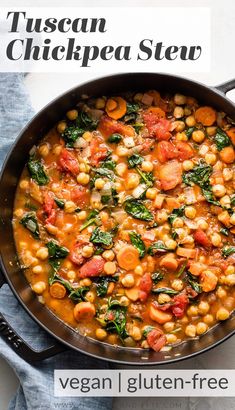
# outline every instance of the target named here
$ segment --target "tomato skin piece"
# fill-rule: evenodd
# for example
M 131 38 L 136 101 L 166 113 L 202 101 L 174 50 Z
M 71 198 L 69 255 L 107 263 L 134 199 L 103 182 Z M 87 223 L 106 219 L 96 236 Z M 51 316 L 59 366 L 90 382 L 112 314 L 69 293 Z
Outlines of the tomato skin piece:
M 190 144 L 189 144 L 186 142 L 182 141 L 178 141 L 177 143 L 176 141 L 176 148 L 178 152 L 178 154 L 177 158 L 178 158 L 183 161 L 192 158 L 194 155 L 194 151 Z
M 63 148 L 59 158 L 59 165 L 62 170 L 66 172 L 70 172 L 71 174 L 76 175 L 79 173 L 79 165 L 77 160 L 73 153 L 68 150 L 65 148 Z
M 151 293 L 150 292 L 152 288 L 152 281 L 150 273 L 146 273 L 141 277 L 140 284 L 140 290 L 141 290 L 147 293 Z
M 44 202 L 43 207 L 44 211 L 47 216 L 46 221 L 45 219 L 45 224 L 50 224 L 54 225 L 56 217 L 55 203 L 53 198 L 52 198 L 48 192 L 45 192 L 44 195 Z
M 99 276 L 103 271 L 105 260 L 100 256 L 96 256 L 98 257 L 94 257 L 84 264 L 80 269 L 79 277 L 82 278 L 92 277 Z
M 173 303 L 172 308 L 172 313 L 173 313 L 175 317 L 180 318 L 184 315 L 186 308 L 189 302 L 188 296 L 184 293 L 182 291 L 182 293 L 177 295 L 173 297 L 172 302 Z
M 204 231 L 200 229 L 198 229 L 194 234 L 194 238 L 195 242 L 204 247 L 209 247 L 211 246 L 211 242 Z
M 182 180 L 181 175 L 182 177 L 182 168 L 180 163 L 176 160 L 172 160 L 164 164 L 159 167 L 159 177 L 161 184 L 161 188 L 164 190 L 169 190 L 175 188 Z
M 119 133 L 124 136 L 134 136 L 135 134 L 134 128 L 129 125 L 127 125 L 107 117 L 108 116 L 105 116 L 101 118 L 101 119 L 98 126 L 98 129 L 105 138 L 107 138 L 114 133 Z
M 168 120 L 164 118 L 159 118 L 159 116 L 154 114 L 153 112 L 146 112 L 143 114 L 143 118 L 147 128 L 151 137 L 155 137 L 158 140 L 166 140 L 170 139 L 171 135 L 170 131 L 171 129 L 171 122 Z
M 78 207 L 83 208 L 83 207 L 88 205 L 90 201 L 89 196 L 89 190 L 83 186 L 79 185 L 74 187 L 73 186 L 71 193 L 71 200 L 75 202 Z
M 165 335 L 160 329 L 157 328 L 150 331 L 147 336 L 147 341 L 149 345 L 154 351 L 158 352 L 166 344 L 167 340 L 166 336 Z
M 77 237 L 77 242 L 75 243 L 70 251 L 69 255 L 69 259 L 74 263 L 78 265 L 82 265 L 84 263 L 85 259 L 82 255 L 82 250 L 83 246 L 87 245 L 89 242 L 88 240 L 84 238 L 85 237 L 81 235 Z
M 107 147 L 104 143 L 102 138 L 98 137 L 94 138 L 93 138 L 90 143 L 91 161 L 91 165 L 95 167 L 97 167 L 100 161 L 104 160 L 107 156 L 108 152 L 108 148 Z
M 167 141 L 160 141 L 157 146 L 157 150 L 156 148 L 157 153 L 157 157 L 159 161 L 163 163 L 170 159 L 177 158 L 178 154 L 178 151 L 174 145 L 174 144 L 171 143 Z

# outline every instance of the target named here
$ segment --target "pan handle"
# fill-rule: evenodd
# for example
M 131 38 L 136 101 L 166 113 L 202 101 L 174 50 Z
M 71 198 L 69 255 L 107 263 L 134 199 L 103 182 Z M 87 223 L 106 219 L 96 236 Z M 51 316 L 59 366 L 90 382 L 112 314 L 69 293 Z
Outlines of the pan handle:
M 215 87 L 218 90 L 225 94 L 233 89 L 235 89 L 235 79 L 231 79 L 233 80 L 230 80 Z
M 38 362 L 51 357 L 57 354 L 66 350 L 65 346 L 61 344 L 56 342 L 55 345 L 49 347 L 41 351 L 37 351 L 30 347 L 17 333 L 11 326 L 3 315 L 0 312 L 0 334 L 8 345 L 23 359 L 27 362 L 30 363 Z M 0 269 L 0 289 L 4 283 L 7 283 L 3 274 Z

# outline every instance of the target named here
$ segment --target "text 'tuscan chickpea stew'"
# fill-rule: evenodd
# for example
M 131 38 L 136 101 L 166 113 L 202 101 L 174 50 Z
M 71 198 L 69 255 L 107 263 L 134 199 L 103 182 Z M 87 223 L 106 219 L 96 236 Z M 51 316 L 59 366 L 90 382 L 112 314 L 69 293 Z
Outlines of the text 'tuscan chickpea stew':
M 226 320 L 235 308 L 235 182 L 234 165 L 235 125 L 227 115 L 208 106 L 202 106 L 193 98 L 178 94 L 172 96 L 153 91 L 109 97 L 91 98 L 83 96 L 75 109 L 68 111 L 65 118 L 55 126 L 38 146 L 33 148 L 19 182 L 15 200 L 13 224 L 18 256 L 29 282 L 41 301 L 66 323 L 84 335 L 113 344 L 129 347 L 151 348 L 156 351 L 170 349 L 172 345 L 203 334 L 218 321 Z

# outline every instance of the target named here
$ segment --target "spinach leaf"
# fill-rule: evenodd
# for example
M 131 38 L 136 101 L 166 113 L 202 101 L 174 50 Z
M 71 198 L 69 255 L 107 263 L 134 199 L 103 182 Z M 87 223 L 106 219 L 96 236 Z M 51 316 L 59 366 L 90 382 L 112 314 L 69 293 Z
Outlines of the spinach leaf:
M 164 276 L 161 272 L 156 272 L 152 273 L 151 277 L 154 284 L 156 284 L 162 280 Z
M 40 237 L 39 227 L 36 216 L 34 212 L 30 212 L 26 214 L 25 214 L 20 221 L 20 225 L 21 224 L 27 229 L 31 232 L 32 235 L 35 239 L 39 239 Z
M 230 145 L 231 145 L 231 141 L 227 134 L 220 128 L 217 128 L 217 130 L 216 134 L 214 138 L 216 146 L 218 150 L 219 151 L 220 151 L 224 148 Z
M 234 207 L 235 205 L 235 194 L 233 194 L 232 196 L 231 194 L 230 200 L 231 206 Z
M 186 267 L 188 263 L 188 260 L 186 260 L 181 266 L 177 274 L 176 275 L 177 278 L 181 276 L 182 276 L 182 275 L 185 271 Z
M 65 205 L 65 201 L 61 199 L 57 198 L 54 198 L 54 200 L 57 206 L 61 209 L 63 209 Z
M 226 228 L 221 228 L 220 231 L 220 233 L 226 236 L 229 236 L 229 230 Z
M 234 253 L 235 253 L 235 246 L 225 246 L 222 250 L 222 255 L 225 259 L 226 258 Z
M 153 244 L 148 248 L 147 252 L 149 255 L 154 256 L 156 253 L 161 252 L 169 251 L 169 249 L 164 245 L 162 241 L 158 240 L 160 241 L 158 241 Z
M 147 221 L 151 221 L 153 220 L 153 216 L 151 212 L 146 208 L 144 204 L 135 199 L 128 199 L 130 200 L 126 200 L 124 204 L 124 210 L 133 217 L 137 219 Z
M 99 167 L 101 168 L 92 168 L 92 169 L 94 172 L 95 173 L 94 180 L 100 177 L 101 176 L 106 177 L 111 180 L 113 180 L 114 176 L 113 171 L 109 169 L 104 167 Z
M 54 275 L 50 282 L 48 283 L 51 285 L 56 282 L 58 282 L 62 284 L 66 289 L 69 292 L 68 297 L 72 300 L 77 303 L 82 301 L 86 301 L 86 297 L 85 296 L 87 292 L 88 292 L 90 288 L 87 286 L 76 288 L 75 288 L 66 280 L 65 280 L 56 273 L 54 273 Z
M 129 169 L 134 168 L 138 165 L 140 165 L 144 160 L 144 158 L 138 154 L 133 154 L 133 155 L 128 158 L 127 157 L 128 167 Z
M 46 245 L 48 249 L 49 254 L 49 258 L 54 259 L 63 259 L 69 254 L 69 250 L 65 247 L 58 245 L 54 240 L 50 240 Z
M 163 288 L 154 288 L 152 289 L 152 293 L 157 294 L 164 293 L 170 295 L 175 295 L 179 293 L 179 292 L 170 288 L 166 287 L 161 287 Z
M 194 127 L 189 127 L 185 132 L 186 135 L 189 139 L 191 137 L 193 132 L 198 128 Z
M 141 235 L 133 231 L 134 232 L 130 232 L 129 235 L 132 244 L 139 252 L 140 258 L 142 258 L 144 257 L 146 252 L 146 248 L 144 243 L 142 239 L 141 240 Z
M 82 225 L 81 226 L 79 229 L 80 232 L 85 229 L 89 226 L 90 226 L 97 223 L 98 221 L 98 217 L 99 211 L 95 210 L 92 210 L 89 214 L 87 218 L 85 223 Z
M 127 109 L 126 114 L 137 113 L 138 113 L 140 106 L 139 104 L 135 103 L 127 103 Z
M 131 124 L 136 121 L 136 120 L 138 113 L 140 107 L 139 104 L 133 103 L 127 103 L 127 109 L 126 113 L 123 118 L 123 121 L 128 124 Z
M 126 328 L 126 310 L 127 310 L 125 306 L 121 306 L 119 302 L 116 300 L 111 300 L 113 301 L 109 301 L 108 308 L 104 318 L 104 320 L 106 324 L 105 329 L 110 333 L 117 333 L 121 340 L 125 339 L 128 335 Z
M 72 148 L 73 148 L 74 144 L 77 140 L 78 138 L 82 136 L 85 131 L 85 129 L 84 128 L 80 128 L 76 125 L 72 125 L 68 127 L 65 130 L 61 135 L 65 142 L 67 147 Z
M 202 292 L 202 288 L 200 284 L 197 281 L 195 277 L 196 276 L 194 276 L 188 272 L 187 271 L 186 277 L 186 281 L 192 288 L 195 292 L 200 293 Z
M 144 172 L 138 167 L 136 167 L 137 172 L 138 172 L 141 177 L 141 182 L 144 182 L 147 188 L 152 187 L 154 182 L 154 177 L 152 172 Z
M 88 114 L 84 112 L 80 112 L 76 120 L 69 123 L 69 125 L 61 135 L 64 140 L 65 140 L 67 148 L 68 147 L 73 147 L 77 139 L 82 136 L 85 131 L 92 131 L 96 129 L 98 122 L 97 120 L 93 120 Z
M 118 144 L 121 140 L 122 142 L 122 136 L 119 134 L 115 133 L 113 134 L 109 137 L 107 141 L 110 143 L 114 143 Z
M 110 246 L 113 242 L 113 237 L 111 233 L 102 231 L 100 228 L 96 227 L 92 233 L 91 237 L 90 238 L 90 242 L 94 243 L 95 245 L 99 245 Z
M 135 131 L 138 135 L 141 129 L 144 125 L 143 123 L 136 123 L 131 126 L 135 129 Z
M 115 171 L 116 166 L 116 162 L 111 159 L 109 157 L 101 163 L 100 166 L 102 168 L 108 169 L 113 171 L 114 169 Z
M 185 205 L 182 206 L 178 208 L 173 209 L 171 214 L 169 215 L 168 220 L 172 226 L 173 221 L 178 217 L 182 217 L 184 214 Z
M 35 205 L 29 202 L 26 202 L 24 206 L 26 209 L 33 211 L 37 211 L 38 207 Z
M 41 162 L 38 160 L 29 159 L 28 164 L 27 164 L 29 172 L 33 180 L 34 179 L 36 181 L 39 186 L 45 185 L 49 182 L 49 178 L 45 171 L 43 166 Z
M 101 203 L 105 205 L 109 204 L 110 206 L 112 205 L 116 206 L 118 203 L 119 197 L 115 188 L 112 188 L 111 191 L 111 195 L 102 195 L 101 198 Z
M 117 275 L 115 276 L 102 276 L 98 277 L 97 284 L 97 289 L 96 287 L 97 294 L 99 297 L 103 297 L 107 295 L 108 287 L 110 282 L 117 282 L 119 278 Z

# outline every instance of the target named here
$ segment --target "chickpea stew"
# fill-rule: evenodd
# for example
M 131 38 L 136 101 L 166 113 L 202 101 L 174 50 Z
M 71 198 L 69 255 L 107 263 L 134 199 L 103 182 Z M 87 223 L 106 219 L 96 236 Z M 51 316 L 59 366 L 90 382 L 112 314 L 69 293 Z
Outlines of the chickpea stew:
M 200 105 L 194 98 L 180 94 L 166 95 L 152 89 L 144 93 L 130 93 L 120 96 L 92 98 L 85 96 L 45 137 L 38 146 L 32 148 L 18 185 L 15 201 L 13 225 L 18 257 L 33 291 L 39 295 L 39 300 L 52 310 L 59 318 L 82 334 L 111 344 L 159 350 L 201 335 L 218 322 L 227 319 L 235 309 L 235 184 L 234 167 L 235 125 L 229 117 L 211 107 Z

